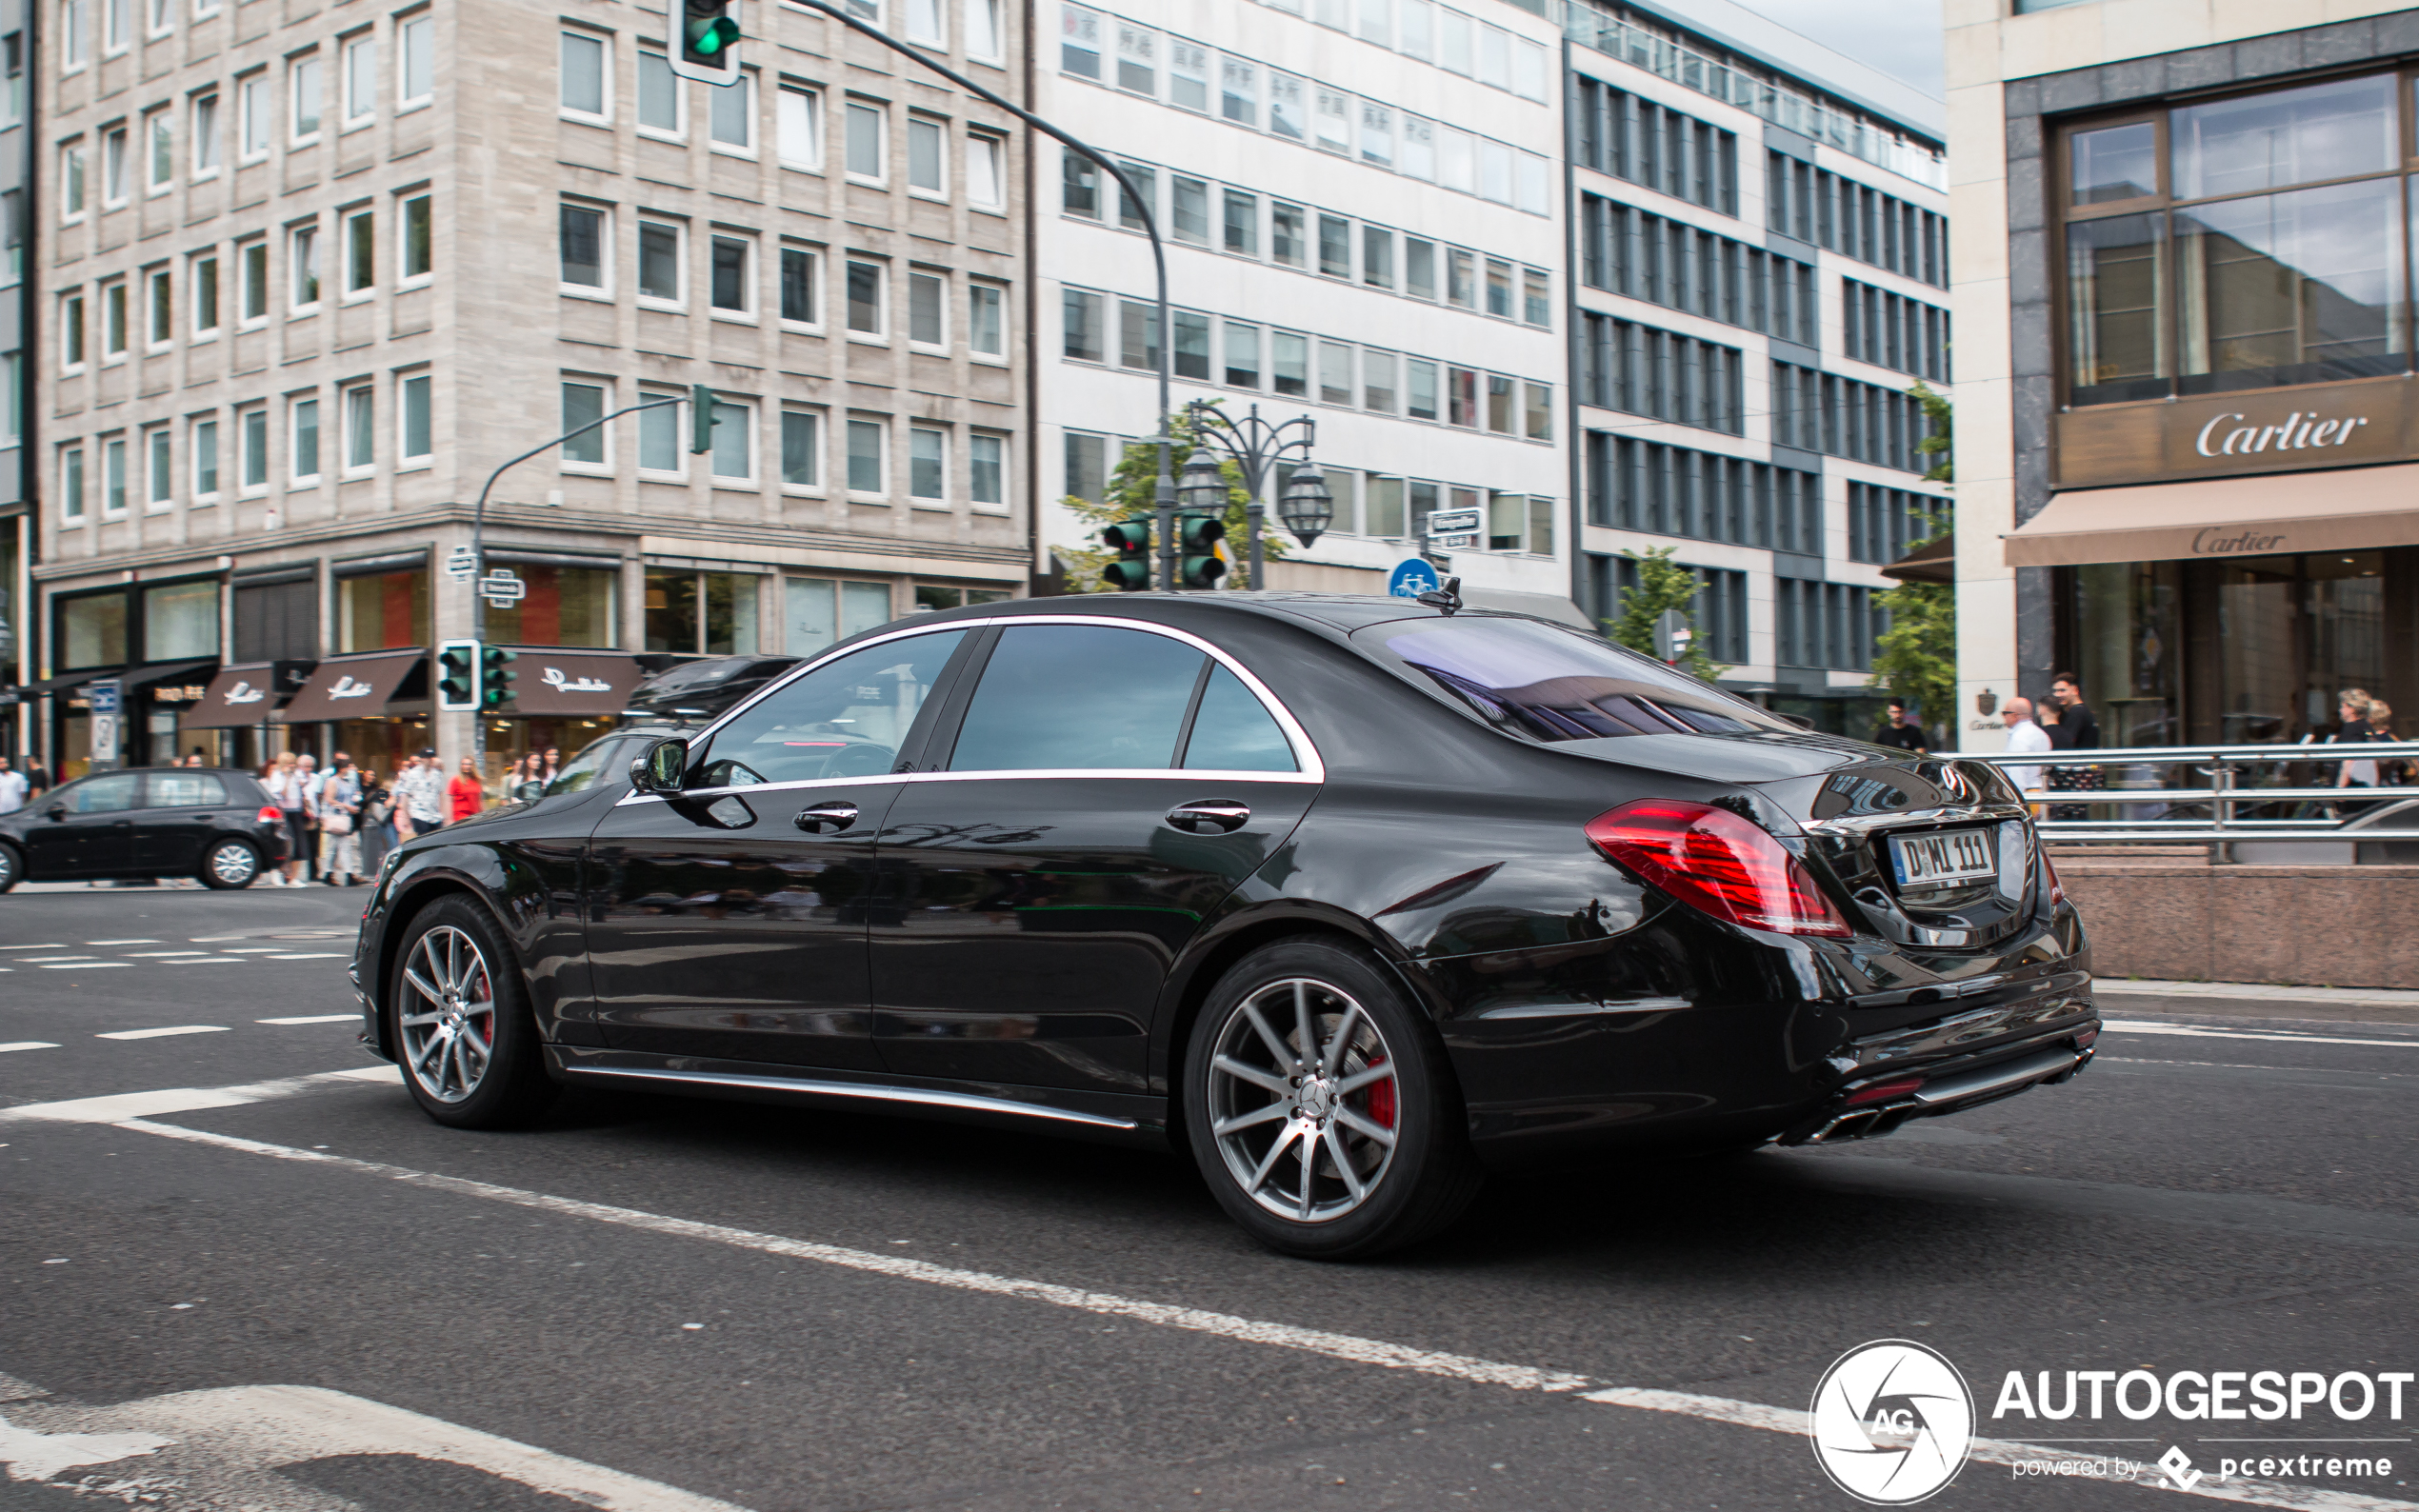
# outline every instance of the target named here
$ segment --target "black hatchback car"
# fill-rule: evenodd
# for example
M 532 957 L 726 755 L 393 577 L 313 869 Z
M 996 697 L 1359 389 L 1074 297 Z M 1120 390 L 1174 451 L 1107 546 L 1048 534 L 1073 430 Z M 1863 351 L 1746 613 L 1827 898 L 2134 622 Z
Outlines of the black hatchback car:
M 239 769 L 169 767 L 101 772 L 51 788 L 18 811 L 0 817 L 0 894 L 21 882 L 190 876 L 216 889 L 246 888 L 266 867 L 286 859 L 288 841 L 280 811 L 256 778 Z
M 1235 1220 L 1278 1250 L 1340 1259 L 1406 1243 L 1451 1220 L 1489 1167 L 1655 1147 L 1717 1149 L 1864 1137 L 2074 1075 L 2097 1036 L 2085 938 L 2016 794 L 1990 766 L 1820 736 L 1601 638 L 1532 618 L 1373 597 L 1210 593 L 995 603 L 884 627 L 806 663 L 692 736 L 651 743 L 625 777 L 490 815 L 403 846 L 378 880 L 355 953 L 367 1038 L 438 1122 L 473 1128 L 530 1118 L 563 1083 L 893 1110 L 1170 1145 L 1189 1153 Z

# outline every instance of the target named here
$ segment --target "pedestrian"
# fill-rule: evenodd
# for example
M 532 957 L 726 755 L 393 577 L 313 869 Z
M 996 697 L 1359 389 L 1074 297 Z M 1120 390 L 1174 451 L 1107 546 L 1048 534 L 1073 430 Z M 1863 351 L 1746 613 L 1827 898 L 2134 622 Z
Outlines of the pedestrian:
M 514 802 L 527 803 L 533 802 L 543 796 L 547 784 L 547 779 L 544 774 L 544 758 L 538 753 L 532 752 L 523 761 L 514 764 L 509 795 Z
M 18 811 L 26 806 L 30 788 L 29 781 L 25 774 L 14 769 L 9 758 L 0 754 L 0 815 Z
M 292 886 L 304 885 L 296 877 L 297 869 L 305 865 L 310 836 L 305 806 L 305 787 L 303 774 L 294 753 L 281 750 L 268 766 L 262 781 L 280 810 L 288 838 L 289 855 L 277 872 L 269 874 L 272 885 Z
M 307 839 L 302 851 L 303 882 L 314 881 L 318 874 L 318 791 L 322 778 L 317 758 L 310 752 L 297 753 L 295 764 L 301 779 Z
M 466 755 L 460 759 L 458 774 L 447 785 L 448 817 L 450 822 L 458 823 L 476 816 L 484 808 L 485 789 L 472 758 Z
M 2049 733 L 2033 719 L 2034 709 L 2030 701 L 2018 695 L 2008 700 L 2001 711 L 2007 734 L 2006 750 L 2009 752 L 2034 752 L 2050 750 L 2052 746 Z M 2014 766 L 2002 768 L 2012 784 L 2029 798 L 2042 787 L 2042 767 L 2035 766 Z
M 559 772 L 559 747 L 552 746 L 545 747 L 542 778 L 544 782 L 550 785 Z
M 434 748 L 423 748 L 397 784 L 399 818 L 409 823 L 409 834 L 403 838 L 433 832 L 445 824 L 443 777 Z
M 1873 738 L 1875 744 L 1897 748 L 1916 754 L 1928 754 L 1928 743 L 1920 724 L 1909 721 L 1905 700 L 1891 697 L 1887 706 L 1888 717 Z
M 2096 750 L 2102 746 L 2095 716 L 2083 700 L 2082 687 L 2075 674 L 2064 671 L 2053 674 L 2049 697 L 2042 711 L 2052 748 L 2062 751 Z M 2099 766 L 2052 766 L 2047 773 L 2050 789 L 2064 791 L 2097 791 L 2104 786 Z M 2087 806 L 2069 804 L 2053 806 L 2048 813 L 2052 820 L 2081 821 L 2089 817 Z
M 330 886 L 350 886 L 360 882 L 362 864 L 358 821 L 361 788 L 350 759 L 339 751 L 331 757 L 331 769 L 320 788 L 319 811 L 323 846 L 321 881 Z
M 375 770 L 364 769 L 359 773 L 361 793 L 356 823 L 364 878 L 375 878 L 387 854 L 395 845 L 392 808 L 393 795 L 383 786 Z
M 2350 688 L 2338 694 L 2339 729 L 2328 738 L 2328 744 L 2365 745 L 2381 740 L 2371 714 L 2375 703 L 2364 689 Z M 2374 759 L 2364 758 L 2341 762 L 2333 786 L 2340 788 L 2375 787 L 2381 784 L 2380 764 Z M 2365 804 L 2337 805 L 2338 817 L 2349 818 L 2371 806 Z

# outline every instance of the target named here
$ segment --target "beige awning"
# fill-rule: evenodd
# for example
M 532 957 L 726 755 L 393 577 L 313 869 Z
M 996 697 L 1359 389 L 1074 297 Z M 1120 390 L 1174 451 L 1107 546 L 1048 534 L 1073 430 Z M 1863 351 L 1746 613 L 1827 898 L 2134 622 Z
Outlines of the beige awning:
M 2268 555 L 2419 544 L 2419 465 L 2397 465 L 2065 491 L 2054 495 L 2040 512 L 2004 539 L 2007 565 L 2023 567 Z

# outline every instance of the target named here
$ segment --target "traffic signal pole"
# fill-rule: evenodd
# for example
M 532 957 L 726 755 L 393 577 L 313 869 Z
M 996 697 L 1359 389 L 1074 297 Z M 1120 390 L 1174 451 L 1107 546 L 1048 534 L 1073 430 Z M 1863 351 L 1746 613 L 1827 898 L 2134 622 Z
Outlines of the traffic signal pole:
M 1114 162 L 1061 129 L 934 59 L 928 52 L 899 41 L 826 0 L 791 0 L 794 4 L 822 13 L 926 68 L 1072 149 L 1107 172 L 1116 182 L 1140 215 L 1152 250 L 1156 278 L 1156 302 L 1159 354 L 1157 380 L 1155 511 L 1161 587 L 1171 591 L 1179 587 L 1174 532 L 1175 487 L 1170 468 L 1170 443 L 1172 336 L 1165 246 L 1156 223 L 1152 202 Z
M 485 575 L 484 542 L 484 515 L 492 488 L 503 474 L 511 468 L 628 414 L 642 410 L 693 402 L 693 395 L 680 395 L 647 401 L 618 409 L 509 459 L 493 469 L 483 486 L 474 507 L 472 551 L 473 621 L 472 639 L 485 646 L 487 599 L 477 589 Z M 470 753 L 479 770 L 484 771 L 487 714 L 484 706 L 474 712 Z

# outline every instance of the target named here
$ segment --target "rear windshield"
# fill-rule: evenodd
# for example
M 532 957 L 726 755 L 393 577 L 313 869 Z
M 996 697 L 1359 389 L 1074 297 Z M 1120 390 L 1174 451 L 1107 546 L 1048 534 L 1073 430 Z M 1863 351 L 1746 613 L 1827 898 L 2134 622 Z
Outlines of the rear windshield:
M 1555 742 L 1648 733 L 1795 732 L 1796 727 L 1768 711 L 1686 674 L 1592 635 L 1534 620 L 1465 615 L 1448 618 L 1394 621 L 1355 631 L 1353 641 L 1387 662 L 1431 681 L 1499 728 L 1531 739 Z

